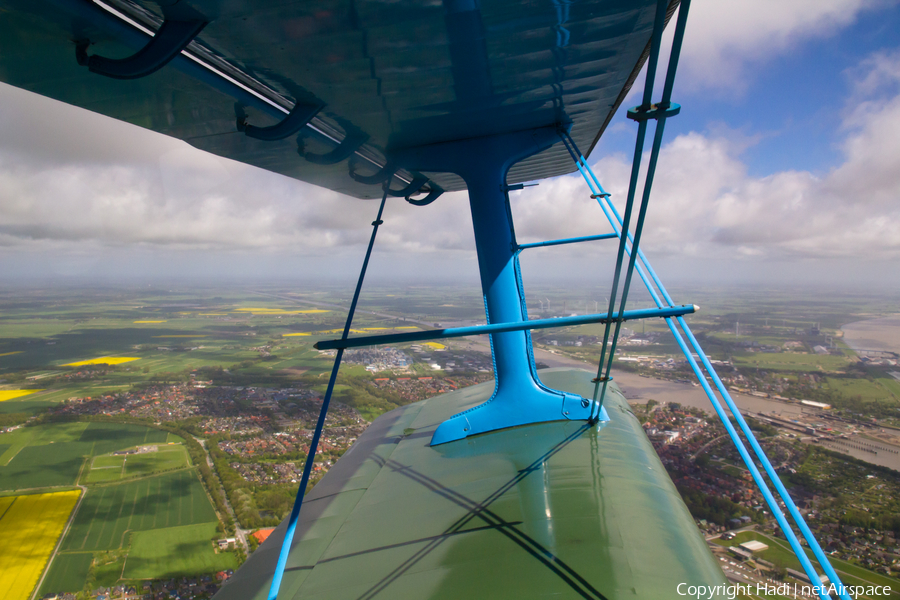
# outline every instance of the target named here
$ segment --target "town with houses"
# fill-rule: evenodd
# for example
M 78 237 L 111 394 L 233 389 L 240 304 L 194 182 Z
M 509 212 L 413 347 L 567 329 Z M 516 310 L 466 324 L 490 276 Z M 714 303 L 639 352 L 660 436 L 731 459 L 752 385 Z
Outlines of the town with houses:
M 739 370 L 730 360 L 713 361 L 731 392 L 804 407 L 802 413 L 789 416 L 765 411 L 744 413 L 827 553 L 894 578 L 900 571 L 900 543 L 893 533 L 897 528 L 886 514 L 897 509 L 892 498 L 900 498 L 900 477 L 895 470 L 874 467 L 846 455 L 852 451 L 888 456 L 899 452 L 873 419 L 836 412 L 816 394 L 826 376 L 812 372 L 794 374 L 790 380 L 775 372 Z M 250 552 L 283 516 L 268 509 L 258 511 L 266 526 L 249 526 L 238 505 L 249 489 L 253 494 L 273 488 L 288 496 L 298 483 L 322 402 L 321 388 L 305 383 L 281 387 L 222 385 L 195 372 L 187 382 L 151 385 L 130 391 L 89 398 L 73 397 L 56 409 L 54 414 L 149 420 L 158 423 L 176 423 L 204 441 L 211 465 L 215 465 L 233 509 L 237 534 L 217 541 L 224 550 L 256 540 L 243 549 Z M 758 539 L 783 540 L 774 519 L 720 424 L 699 409 L 652 400 L 631 406 L 727 576 L 734 583 L 785 581 L 785 576 L 804 582 L 805 575 L 767 554 L 771 544 Z M 369 375 L 360 384 L 403 405 L 493 379 L 491 356 L 430 342 L 406 347 L 351 350 L 344 355 L 347 364 L 364 366 Z M 146 582 L 140 587 L 99 588 L 91 595 L 98 600 L 190 600 L 210 597 L 232 573 L 225 571 L 213 575 Z M 687 383 L 689 378 L 685 359 L 653 354 L 662 334 L 624 331 L 618 365 L 642 375 Z M 355 407 L 334 401 L 328 415 L 312 480 L 317 482 L 370 424 Z M 802 352 L 823 355 L 835 352 L 830 346 L 787 342 L 779 346 L 741 342 L 748 353 Z M 601 343 L 597 336 L 579 335 L 539 340 L 541 345 L 577 353 Z M 862 485 L 838 492 L 820 484 L 826 471 L 833 477 L 835 472 L 847 472 Z M 861 356 L 860 364 L 896 367 L 896 356 Z M 59 600 L 75 600 L 69 594 L 59 596 Z
M 744 584 L 751 580 L 770 581 L 772 577 L 783 579 L 785 575 L 809 583 L 804 573 L 758 556 L 769 546 L 753 540 L 732 545 L 731 541 L 742 532 L 758 532 L 775 539 L 784 539 L 755 485 L 725 433 L 724 428 L 701 411 L 672 404 L 632 405 L 674 483 L 691 511 L 714 553 L 724 562 L 737 566 L 725 572 L 733 582 Z M 842 455 L 818 450 L 821 442 L 811 435 L 806 435 L 757 415 L 749 420 L 776 470 L 791 488 L 791 493 L 824 549 L 835 558 L 853 562 L 889 576 L 900 574 L 900 542 L 891 529 L 878 529 L 865 522 L 867 517 L 894 512 L 892 501 L 900 491 L 900 476 L 894 471 L 869 465 Z M 832 477 L 846 474 L 847 489 L 834 490 L 816 483 L 825 480 L 825 473 Z M 849 513 L 863 513 L 866 519 L 847 518 Z M 849 492 L 856 492 L 851 500 L 845 495 Z M 872 443 L 872 447 L 886 446 Z
M 472 373 L 492 373 L 493 367 L 490 356 L 476 352 L 466 352 L 435 342 L 428 342 L 421 344 L 411 344 L 406 351 L 390 347 L 382 347 L 348 350 L 344 355 L 344 360 L 349 364 L 362 364 L 370 373 L 379 373 L 390 372 L 394 374 L 413 372 L 413 365 L 421 365 L 424 370 L 441 371 L 447 373 L 459 372 Z

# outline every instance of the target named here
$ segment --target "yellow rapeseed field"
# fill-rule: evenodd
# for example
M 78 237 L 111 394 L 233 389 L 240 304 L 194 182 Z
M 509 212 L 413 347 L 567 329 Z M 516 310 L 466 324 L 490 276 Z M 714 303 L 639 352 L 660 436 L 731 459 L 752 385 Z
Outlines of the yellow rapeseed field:
M 309 336 L 312 334 L 308 333 L 304 333 L 300 332 L 302 333 L 292 333 L 282 334 L 283 337 L 304 336 Z
M 426 342 L 422 345 L 426 345 L 431 347 L 435 349 L 445 349 L 446 347 L 445 345 L 435 342 Z
M 102 357 L 65 364 L 62 366 L 81 366 L 101 364 L 114 365 L 132 361 L 139 360 L 139 357 L 108 357 Z
M 0 353 L 0 357 L 5 356 L 7 356 L 21 353 L 24 351 L 12 351 L 10 352 Z
M 44 390 L 40 389 L 18 389 L 16 390 L 0 390 L 0 402 L 13 399 L 35 393 Z
M 6 600 L 27 600 L 37 583 L 79 497 L 80 491 L 68 491 L 33 495 L 0 498 L 0 538 L 3 542 L 0 546 L 0 587 Z

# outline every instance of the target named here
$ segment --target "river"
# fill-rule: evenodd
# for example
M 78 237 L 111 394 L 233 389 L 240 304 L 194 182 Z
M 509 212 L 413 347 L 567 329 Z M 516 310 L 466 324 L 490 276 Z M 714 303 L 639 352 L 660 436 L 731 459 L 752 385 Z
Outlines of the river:
M 844 342 L 855 351 L 868 350 L 891 352 L 900 354 L 900 315 L 891 315 L 883 317 L 846 324 L 842 326 Z
M 712 415 L 714 412 L 710 401 L 701 387 L 688 384 L 637 375 L 629 372 L 613 371 L 613 380 L 628 400 L 642 403 L 652 399 L 660 403 L 673 402 L 700 409 Z M 849 440 L 821 443 L 824 447 L 844 453 L 872 464 L 889 467 L 900 472 L 900 446 L 860 436 L 850 436 Z M 803 415 L 820 414 L 819 410 L 806 407 L 802 405 L 730 392 L 734 401 L 742 411 L 772 414 L 791 420 Z M 550 367 L 572 367 L 596 371 L 596 365 L 572 358 L 561 353 L 534 348 L 535 360 Z M 471 338 L 461 343 L 470 350 L 489 353 L 490 349 L 485 339 Z M 900 431 L 865 428 L 868 434 L 890 434 L 900 445 Z M 899 321 L 896 327 L 900 328 L 900 317 L 895 318 Z
M 613 380 L 628 400 L 645 402 L 652 399 L 658 402 L 675 402 L 687 406 L 699 408 L 709 413 L 713 412 L 712 405 L 700 386 L 641 376 L 629 372 L 613 371 Z M 804 412 L 801 405 L 784 403 L 769 399 L 733 393 L 732 396 L 740 409 L 758 413 L 764 412 L 792 418 Z M 534 353 L 537 362 L 545 364 L 549 367 L 573 367 L 596 371 L 597 365 L 575 359 L 561 353 L 535 348 Z M 490 353 L 488 343 L 476 338 L 471 338 L 461 343 L 462 347 L 475 351 Z

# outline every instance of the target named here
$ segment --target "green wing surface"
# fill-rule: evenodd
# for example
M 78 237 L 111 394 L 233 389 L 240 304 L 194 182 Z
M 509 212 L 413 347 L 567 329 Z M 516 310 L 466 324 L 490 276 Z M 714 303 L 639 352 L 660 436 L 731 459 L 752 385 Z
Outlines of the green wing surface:
M 567 598 L 675 598 L 678 584 L 725 586 L 727 581 L 625 399 L 614 386 L 606 401 L 611 421 L 595 425 L 564 421 L 513 428 L 434 447 L 428 445 L 436 426 L 450 416 L 489 399 L 493 384 L 486 383 L 402 407 L 379 418 L 305 499 L 280 594 L 280 599 Z M 261 600 L 266 598 L 285 528 L 284 522 L 219 592 L 215 600 Z M 592 373 L 573 369 L 541 370 L 542 380 L 551 387 L 590 397 Z

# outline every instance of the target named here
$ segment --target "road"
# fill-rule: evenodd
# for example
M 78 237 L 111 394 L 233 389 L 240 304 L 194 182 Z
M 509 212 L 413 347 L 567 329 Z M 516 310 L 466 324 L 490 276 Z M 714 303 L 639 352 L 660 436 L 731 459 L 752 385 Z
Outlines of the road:
M 728 434 L 723 434 L 713 439 L 699 448 L 691 457 L 690 455 L 690 460 L 693 461 L 700 455 L 704 452 L 711 446 L 719 442 L 720 441 L 729 437 Z

